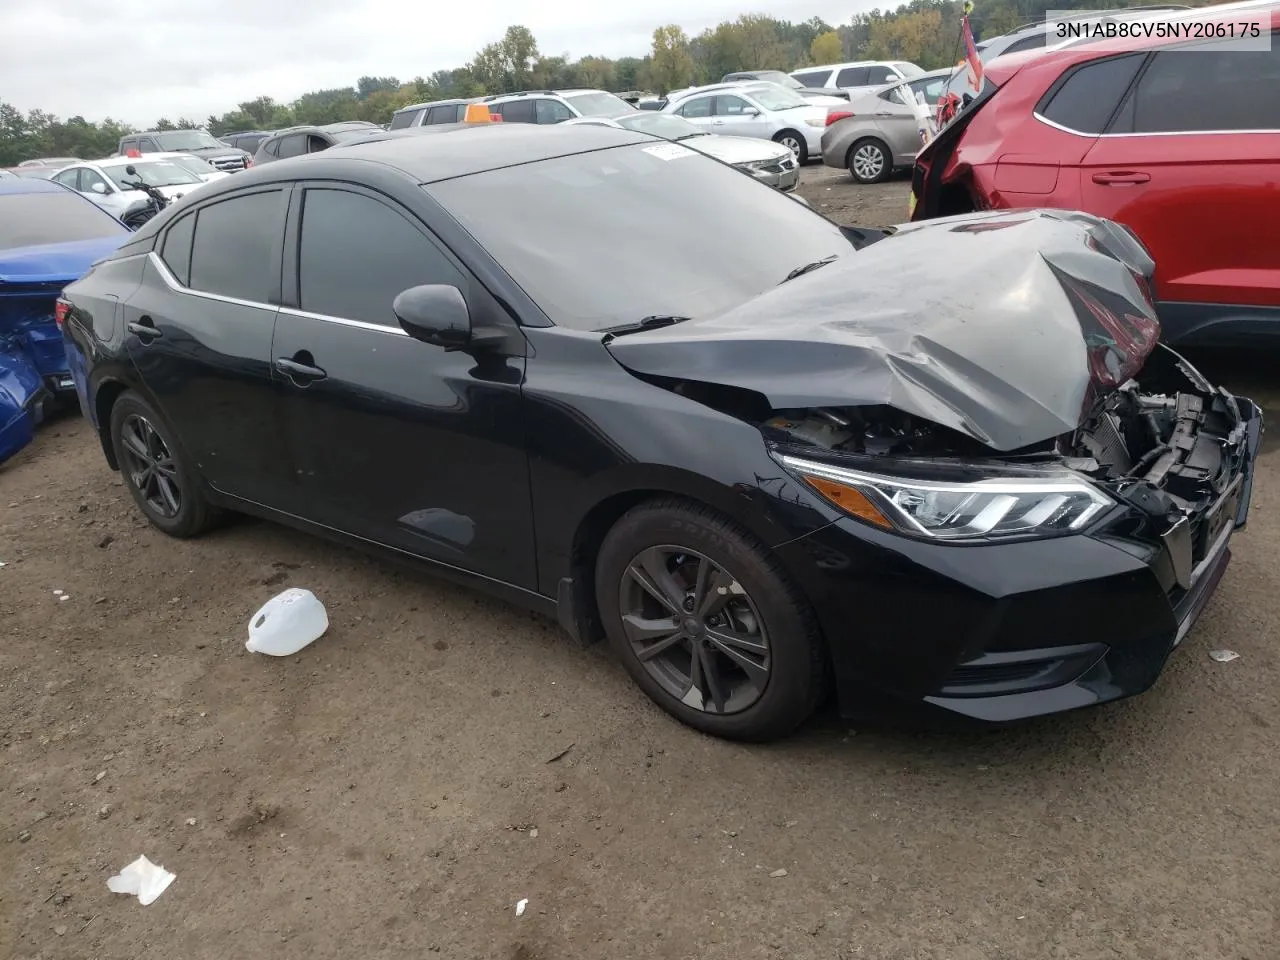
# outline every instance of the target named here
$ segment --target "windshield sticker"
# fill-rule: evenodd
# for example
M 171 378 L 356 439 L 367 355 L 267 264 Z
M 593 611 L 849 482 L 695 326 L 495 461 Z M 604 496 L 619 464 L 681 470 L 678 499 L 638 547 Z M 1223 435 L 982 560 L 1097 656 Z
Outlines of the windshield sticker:
M 671 143 L 644 147 L 643 151 L 660 159 L 667 161 L 683 157 L 695 156 L 695 151 L 677 144 Z

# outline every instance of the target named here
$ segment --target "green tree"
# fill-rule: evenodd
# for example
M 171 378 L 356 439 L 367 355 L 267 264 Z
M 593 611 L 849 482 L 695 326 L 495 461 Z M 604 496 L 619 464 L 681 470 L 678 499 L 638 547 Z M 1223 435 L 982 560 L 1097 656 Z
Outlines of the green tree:
M 540 59 L 536 41 L 527 27 L 515 25 L 508 27 L 502 39 L 487 45 L 478 52 L 467 67 L 472 76 L 489 92 L 509 92 L 528 88 L 533 85 L 533 69 Z
M 648 71 L 648 82 L 661 94 L 689 85 L 694 79 L 694 62 L 689 49 L 689 42 L 682 28 L 674 23 L 656 28 L 653 34 L 651 60 Z
M 836 63 L 842 59 L 843 45 L 840 35 L 832 29 L 814 38 L 810 46 L 810 56 L 814 64 L 821 65 Z

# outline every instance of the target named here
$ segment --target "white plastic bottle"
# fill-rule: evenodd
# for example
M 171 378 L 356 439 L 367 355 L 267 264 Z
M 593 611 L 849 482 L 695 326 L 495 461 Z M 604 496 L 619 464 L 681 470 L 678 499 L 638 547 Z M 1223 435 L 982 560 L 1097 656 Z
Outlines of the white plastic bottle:
M 252 618 L 249 625 L 249 638 L 246 644 L 247 650 L 273 656 L 289 656 L 296 653 L 323 635 L 329 624 L 327 613 L 323 605 L 309 589 L 291 588 L 272 598 Z

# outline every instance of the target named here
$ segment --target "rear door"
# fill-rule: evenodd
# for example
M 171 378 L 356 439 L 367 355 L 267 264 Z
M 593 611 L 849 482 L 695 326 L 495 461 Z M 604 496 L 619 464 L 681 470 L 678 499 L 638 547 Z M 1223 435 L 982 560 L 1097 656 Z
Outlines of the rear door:
M 490 108 L 491 112 L 498 112 L 502 117 L 504 122 L 513 123 L 533 123 L 537 122 L 533 100 L 523 99 L 509 101 Z
M 922 144 L 918 128 L 918 121 L 912 108 L 906 101 L 911 92 L 907 85 L 901 84 L 883 91 L 862 102 L 873 102 L 875 107 L 875 121 L 892 152 L 894 165 L 906 165 L 911 163 Z
M 520 401 L 524 367 L 524 340 L 509 317 L 421 221 L 389 197 L 354 185 L 327 182 L 306 185 L 300 210 L 291 219 L 284 274 L 287 305 L 281 309 L 274 346 L 281 411 L 304 490 L 295 511 L 310 520 L 413 554 L 530 588 L 535 585 L 533 528 Z M 423 283 L 451 284 L 463 293 L 475 323 L 511 326 L 519 355 L 476 355 L 443 349 L 408 337 L 393 314 L 392 303 L 401 291 Z
M 708 133 L 713 132 L 713 104 L 714 98 L 711 94 L 686 98 L 673 112 L 695 125 L 704 128 Z
M 227 494 L 281 509 L 288 507 L 293 476 L 277 426 L 272 385 L 271 345 L 279 295 L 281 250 L 285 220 L 286 190 L 277 185 L 243 191 L 203 205 L 173 220 L 158 236 L 156 250 L 147 256 L 141 285 L 122 306 L 127 352 L 176 435 L 212 486 Z
M 1081 167 L 1082 208 L 1130 226 L 1150 249 L 1157 265 L 1157 299 L 1184 304 L 1191 315 L 1178 319 L 1178 327 L 1211 320 L 1215 304 L 1260 307 L 1280 321 L 1280 267 L 1276 239 L 1280 216 L 1280 38 L 1272 35 L 1270 51 L 1241 50 L 1239 41 L 1222 41 L 1162 49 L 1149 59 L 1104 136 L 1094 143 Z

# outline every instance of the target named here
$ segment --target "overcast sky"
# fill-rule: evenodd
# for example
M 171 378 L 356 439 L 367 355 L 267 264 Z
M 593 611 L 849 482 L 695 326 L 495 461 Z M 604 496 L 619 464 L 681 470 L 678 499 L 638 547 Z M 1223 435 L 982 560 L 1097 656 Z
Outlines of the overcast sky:
M 510 23 L 530 27 L 544 55 L 641 56 L 650 49 L 652 29 L 663 23 L 679 22 L 690 35 L 749 11 L 799 22 L 816 15 L 834 24 L 845 23 L 854 12 L 879 5 L 872 0 L 764 0 L 655 0 L 638 4 L 564 0 L 536 5 L 510 0 L 483 0 L 475 4 L 411 3 L 406 0 L 220 0 L 216 2 L 121 0 L 0 0 L 0 98 L 25 112 L 36 107 L 65 118 L 77 114 L 95 122 L 108 116 L 138 126 L 182 115 L 203 122 L 263 93 L 285 103 L 310 90 L 354 85 L 360 75 L 395 76 L 403 80 L 462 65 L 484 44 L 498 39 Z

